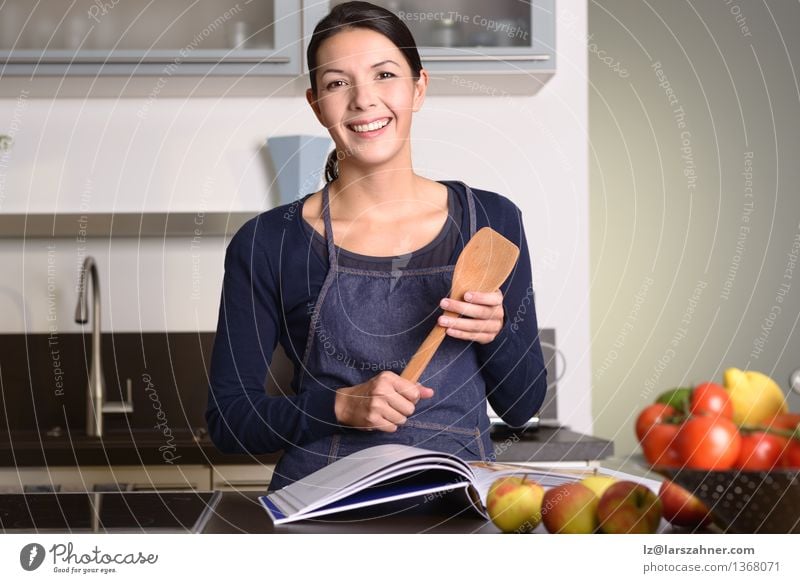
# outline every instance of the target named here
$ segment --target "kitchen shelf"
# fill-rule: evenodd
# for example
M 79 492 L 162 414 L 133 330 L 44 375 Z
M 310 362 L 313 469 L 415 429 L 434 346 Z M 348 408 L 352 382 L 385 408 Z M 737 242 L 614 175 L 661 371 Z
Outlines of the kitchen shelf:
M 90 214 L 62 213 L 0 214 L 0 238 L 121 237 L 166 237 L 221 236 L 234 234 L 246 221 L 263 211 L 255 210 L 234 212 L 200 212 L 94 213 Z

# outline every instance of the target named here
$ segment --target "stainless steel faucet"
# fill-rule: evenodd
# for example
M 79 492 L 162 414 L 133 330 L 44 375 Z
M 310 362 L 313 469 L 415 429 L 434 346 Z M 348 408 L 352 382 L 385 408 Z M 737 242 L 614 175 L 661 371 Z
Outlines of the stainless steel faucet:
M 133 413 L 132 390 L 130 378 L 127 383 L 127 401 L 105 403 L 105 383 L 102 365 L 101 340 L 101 314 L 100 293 L 98 273 L 95 261 L 92 256 L 86 256 L 80 274 L 78 303 L 76 308 L 75 321 L 81 324 L 86 324 L 88 320 L 87 277 L 88 273 L 91 280 L 93 300 L 92 318 L 91 359 L 87 390 L 86 433 L 90 436 L 101 437 L 103 433 L 103 413 Z

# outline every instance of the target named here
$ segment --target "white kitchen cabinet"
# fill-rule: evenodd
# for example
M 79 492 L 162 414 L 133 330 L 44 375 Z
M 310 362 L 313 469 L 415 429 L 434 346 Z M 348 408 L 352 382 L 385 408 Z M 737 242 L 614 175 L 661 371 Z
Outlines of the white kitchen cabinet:
M 75 0 L 71 2 L 48 0 L 34 3 L 27 0 L 7 0 L 0 5 L 0 62 L 3 76 L 156 76 L 160 77 L 197 76 L 294 75 L 300 71 L 301 58 L 297 40 L 300 36 L 299 0 L 260 0 L 256 2 L 229 0 L 160 0 L 156 2 L 129 0 Z
M 373 3 L 391 10 L 409 27 L 417 43 L 424 68 L 431 74 L 430 94 L 470 94 L 474 95 L 535 94 L 556 72 L 555 32 L 556 28 L 555 0 L 496 0 L 490 3 L 483 0 L 374 0 Z M 306 1 L 303 10 L 304 54 L 315 26 L 333 7 L 346 0 L 332 0 L 328 2 Z M 304 62 L 304 72 L 308 75 L 308 63 Z
M 0 5 L 0 80 L 0 97 L 17 97 L 23 89 L 28 96 L 96 97 L 139 96 L 299 96 L 307 89 L 308 67 L 304 54 L 315 26 L 340 0 L 261 0 L 255 3 L 232 0 L 163 0 L 153 3 L 142 0 L 76 0 L 72 2 L 7 0 Z M 374 0 L 394 12 L 408 25 L 418 42 L 423 63 L 432 78 L 429 94 L 503 95 L 536 93 L 556 72 L 555 28 L 555 0 L 497 0 L 490 3 L 480 0 Z

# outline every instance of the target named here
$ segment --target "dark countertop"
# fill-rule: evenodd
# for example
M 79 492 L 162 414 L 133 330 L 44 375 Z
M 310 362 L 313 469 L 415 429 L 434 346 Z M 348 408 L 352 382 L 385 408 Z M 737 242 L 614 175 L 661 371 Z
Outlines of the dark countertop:
M 151 430 L 111 431 L 102 439 L 66 433 L 59 436 L 52 436 L 31 431 L 18 431 L 3 434 L 4 440 L 0 444 L 0 466 L 7 467 L 148 465 L 175 465 L 268 464 L 276 463 L 281 454 L 277 453 L 256 456 L 242 455 L 229 455 L 220 453 L 206 435 L 196 435 L 189 431 L 175 433 L 172 440 L 167 441 L 162 434 Z M 613 455 L 613 442 L 581 434 L 562 428 L 558 429 L 541 427 L 537 430 L 520 436 L 500 433 L 492 434 L 498 461 L 519 462 L 587 461 L 604 459 Z
M 464 506 L 463 499 L 457 496 L 426 499 L 415 498 L 282 525 L 274 526 L 258 500 L 260 492 L 220 492 L 217 504 L 211 511 L 200 532 L 214 534 L 321 534 L 446 533 L 450 534 L 499 533 L 499 529 L 490 521 L 484 519 L 472 509 Z M 193 526 L 211 494 L 207 492 L 175 494 L 157 492 L 149 494 L 106 495 L 105 501 L 99 502 L 82 494 L 28 494 L 0 495 L 0 532 L 127 532 L 132 533 L 193 532 Z M 688 532 L 673 528 L 662 519 L 659 533 Z M 547 533 L 541 523 L 533 533 Z
M 292 523 L 274 526 L 258 500 L 259 492 L 224 492 L 202 533 L 217 534 L 226 533 L 289 534 L 382 533 L 500 533 L 499 529 L 472 510 L 451 505 L 445 498 L 439 498 L 422 503 L 417 499 L 399 501 L 392 506 L 384 505 L 351 511 L 335 516 L 325 516 Z

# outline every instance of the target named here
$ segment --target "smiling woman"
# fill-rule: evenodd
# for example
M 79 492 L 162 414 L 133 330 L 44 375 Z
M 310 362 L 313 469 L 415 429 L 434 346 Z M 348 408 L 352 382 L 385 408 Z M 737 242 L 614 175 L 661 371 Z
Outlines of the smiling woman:
M 429 80 L 409 30 L 395 14 L 366 2 L 349 2 L 336 6 L 316 27 L 308 49 L 311 80 L 306 97 L 313 112 L 336 143 L 326 165 L 326 186 L 294 203 L 264 212 L 239 229 L 227 248 L 219 324 L 212 357 L 207 418 L 210 436 L 222 451 L 256 453 L 283 450 L 269 489 L 276 490 L 346 455 L 381 443 L 400 443 L 449 452 L 466 459 L 494 460 L 486 402 L 511 426 L 521 426 L 542 406 L 547 384 L 532 296 L 531 264 L 519 209 L 508 199 L 496 193 L 471 188 L 459 180 L 434 181 L 413 172 L 410 135 L 413 114 L 421 109 Z M 468 292 L 462 297 L 449 297 L 455 263 L 468 240 L 483 226 L 489 226 L 520 247 L 520 257 L 514 272 L 500 288 L 488 293 Z M 264 393 L 265 376 L 278 342 L 294 364 L 293 395 L 269 396 Z M 399 376 L 434 325 L 446 328 L 446 337 L 416 384 Z M 512 328 L 505 314 L 514 314 L 525 301 L 532 307 Z M 442 308 L 459 316 L 445 319 Z

